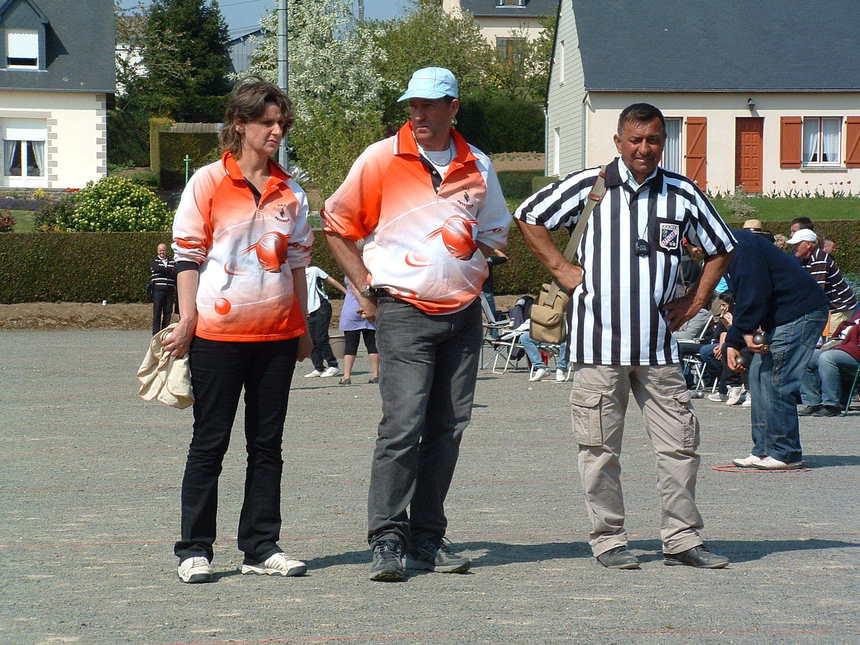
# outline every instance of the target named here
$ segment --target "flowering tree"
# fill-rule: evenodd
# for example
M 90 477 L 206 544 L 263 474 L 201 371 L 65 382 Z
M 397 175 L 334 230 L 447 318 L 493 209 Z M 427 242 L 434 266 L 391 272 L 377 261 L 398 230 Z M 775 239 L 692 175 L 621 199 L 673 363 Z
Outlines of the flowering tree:
M 347 0 L 319 0 L 311 1 L 293 0 L 288 4 L 289 50 L 289 95 L 294 101 L 297 115 L 300 119 L 309 117 L 315 110 L 314 104 L 325 104 L 334 99 L 346 109 L 348 118 L 363 112 L 369 107 L 378 108 L 380 96 L 387 84 L 376 70 L 376 63 L 386 55 L 375 39 L 380 29 L 373 23 L 357 23 L 352 12 L 352 3 Z M 277 81 L 277 13 L 272 9 L 261 21 L 263 36 L 259 39 L 248 74 L 258 75 L 272 82 Z

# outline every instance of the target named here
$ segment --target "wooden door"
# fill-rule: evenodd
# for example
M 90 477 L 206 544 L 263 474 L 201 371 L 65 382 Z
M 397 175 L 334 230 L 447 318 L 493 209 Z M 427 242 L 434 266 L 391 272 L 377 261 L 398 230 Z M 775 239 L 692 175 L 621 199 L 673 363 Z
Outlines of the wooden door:
M 707 117 L 688 117 L 686 121 L 686 176 L 695 183 L 704 191 L 707 187 Z
M 763 118 L 757 117 L 736 118 L 736 169 L 735 186 L 742 186 L 747 193 L 761 193 L 763 189 Z

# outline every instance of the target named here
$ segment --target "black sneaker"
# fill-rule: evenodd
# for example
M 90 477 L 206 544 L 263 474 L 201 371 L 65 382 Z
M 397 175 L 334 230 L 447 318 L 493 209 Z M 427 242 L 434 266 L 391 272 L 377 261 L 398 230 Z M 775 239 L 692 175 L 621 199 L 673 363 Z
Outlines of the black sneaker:
M 813 416 L 821 409 L 821 405 L 802 405 L 797 408 L 797 416 Z
M 699 568 L 708 568 L 713 569 L 726 567 L 729 563 L 729 559 L 727 557 L 711 553 L 704 545 L 700 545 L 676 554 L 664 554 L 664 564 L 669 566 L 680 565 L 684 565 Z
M 403 549 L 400 541 L 394 537 L 375 541 L 372 548 L 372 562 L 370 579 L 376 581 L 401 581 L 405 579 L 406 575 L 403 563 Z
M 470 560 L 451 551 L 450 544 L 445 538 L 437 539 L 430 538 L 423 541 L 411 549 L 406 558 L 406 564 L 407 568 L 433 571 L 443 573 L 466 573 L 470 567 Z
M 836 417 L 841 416 L 842 409 L 838 406 L 822 405 L 819 409 L 813 412 L 812 416 L 817 417 Z
M 601 565 L 608 568 L 627 569 L 637 569 L 641 567 L 638 559 L 635 555 L 628 551 L 625 546 L 618 546 L 595 557 Z

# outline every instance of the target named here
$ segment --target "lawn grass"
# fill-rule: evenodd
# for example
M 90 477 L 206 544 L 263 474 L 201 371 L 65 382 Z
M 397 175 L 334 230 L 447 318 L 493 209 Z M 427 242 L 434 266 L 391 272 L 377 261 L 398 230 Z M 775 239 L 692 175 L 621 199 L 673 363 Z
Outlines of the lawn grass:
M 797 217 L 808 217 L 814 221 L 827 221 L 860 219 L 860 198 L 749 198 L 744 201 L 756 209 L 755 213 L 742 217 L 735 217 L 729 213 L 724 200 L 720 198 L 712 198 L 713 205 L 728 222 L 735 222 L 750 218 L 755 218 L 765 221 L 789 221 Z
M 15 218 L 16 224 L 15 222 L 14 232 L 20 233 L 31 232 L 35 232 L 34 216 L 36 211 L 22 210 L 10 210 L 9 213 Z

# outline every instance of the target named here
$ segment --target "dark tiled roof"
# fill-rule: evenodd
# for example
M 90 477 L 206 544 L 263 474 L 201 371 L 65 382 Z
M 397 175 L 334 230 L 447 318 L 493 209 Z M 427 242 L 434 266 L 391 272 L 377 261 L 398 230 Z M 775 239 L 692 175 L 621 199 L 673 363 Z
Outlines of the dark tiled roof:
M 503 17 L 526 17 L 555 16 L 559 5 L 559 0 L 528 0 L 525 7 L 496 7 L 496 0 L 460 0 L 461 8 L 468 11 L 478 17 L 498 16 Z
M 32 0 L 32 5 L 36 6 L 47 19 L 46 54 L 47 67 L 46 71 L 12 70 L 0 68 L 0 89 L 35 90 L 54 90 L 84 92 L 113 93 L 115 89 L 115 52 L 113 0 Z M 12 16 L 23 16 L 29 9 L 27 0 L 0 2 L 0 32 Z
M 580 42 L 587 90 L 678 91 L 817 91 L 860 90 L 860 2 L 856 0 L 828 0 L 822 3 L 803 0 L 656 0 L 645 3 L 638 0 L 563 0 L 572 3 Z

